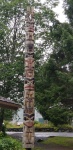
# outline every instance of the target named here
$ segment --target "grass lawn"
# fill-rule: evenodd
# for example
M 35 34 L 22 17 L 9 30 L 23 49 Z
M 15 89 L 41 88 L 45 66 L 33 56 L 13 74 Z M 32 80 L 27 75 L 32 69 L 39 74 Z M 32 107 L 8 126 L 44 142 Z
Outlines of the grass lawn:
M 53 137 L 49 138 L 42 143 L 50 145 L 48 144 L 54 144 L 67 147 L 72 148 L 73 148 L 73 137 Z

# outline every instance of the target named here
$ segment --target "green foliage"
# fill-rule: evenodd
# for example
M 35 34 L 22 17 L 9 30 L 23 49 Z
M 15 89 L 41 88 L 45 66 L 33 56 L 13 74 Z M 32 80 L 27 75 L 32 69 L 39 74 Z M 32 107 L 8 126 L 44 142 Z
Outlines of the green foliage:
M 64 131 L 69 132 L 73 132 L 73 126 L 69 124 L 60 124 L 56 123 L 59 124 L 57 126 L 52 123 L 53 122 L 55 121 L 53 121 L 46 124 L 46 123 L 41 124 L 43 123 L 41 123 L 35 124 L 35 128 L 40 129 L 42 129 L 41 132 L 43 129 L 48 129 L 48 131 L 52 131 L 57 132 L 59 131 L 66 132 Z M 58 120 L 58 122 L 59 122 L 59 121 Z M 46 131 L 47 130 L 45 130 L 45 131 Z
M 2 34 L 0 34 L 1 35 L 0 40 L 0 54 L 1 58 L 0 69 L 0 75 L 1 73 L 0 79 L 1 83 L 0 88 L 1 89 L 0 92 L 1 96 L 8 97 L 15 101 L 19 100 L 19 102 L 22 102 L 23 96 L 23 82 L 24 64 L 24 60 L 23 56 L 24 50 L 25 44 L 24 46 L 25 30 L 24 23 L 26 12 L 26 8 L 28 4 L 28 1 L 26 0 L 22 1 L 16 0 L 12 1 L 5 1 L 3 0 L 0 6 L 1 22 L 3 23 L 0 24 L 1 26 L 0 30 Z M 42 47 L 36 43 L 36 38 L 38 41 L 40 37 L 43 41 L 44 31 L 44 29 L 48 30 L 48 28 L 46 24 L 47 17 L 52 23 L 54 16 L 54 12 L 50 9 L 49 5 L 45 5 L 47 4 L 45 3 L 50 4 L 50 0 L 49 2 L 45 2 L 43 6 L 40 2 L 34 2 L 35 10 L 35 22 L 36 26 L 35 39 L 35 53 L 36 59 L 39 57 L 39 59 L 42 58 L 43 46 L 45 45 L 42 45 Z M 40 60 L 37 60 L 36 65 L 37 67 L 37 63 L 40 64 L 39 61 Z M 38 52 L 39 48 L 41 50 Z M 55 5 L 55 1 L 54 1 L 54 5 Z M 51 3 L 52 6 L 53 4 L 53 3 Z M 39 11 L 36 10 L 39 9 Z M 38 12 L 41 11 L 41 13 Z M 47 32 L 46 30 L 45 34 Z M 39 32 L 38 30 L 39 27 Z M 38 34 L 38 38 L 37 36 Z M 39 52 L 39 56 L 38 55 Z
M 4 137 L 6 134 L 6 126 L 3 122 L 2 126 L 2 130 Z
M 73 18 L 72 14 L 73 10 L 73 1 L 71 0 L 64 0 L 64 7 L 65 13 L 67 16 L 71 24 L 72 26 L 73 24 Z
M 54 130 L 54 126 L 51 122 L 51 124 L 45 123 L 37 123 L 36 125 L 35 123 L 35 128 L 42 129 L 44 128 L 45 130 L 46 128 L 49 129 L 53 128 Z
M 0 143 L 0 150 L 22 150 L 22 146 L 20 142 L 16 140 L 11 138 L 12 137 L 5 136 L 7 137 L 3 137 L 3 139 L 1 136 Z
M 69 131 L 73 131 L 73 126 L 72 126 L 68 124 L 64 124 L 62 125 L 58 125 L 57 128 L 57 132 L 58 130 Z
M 48 123 L 42 123 L 35 121 L 35 126 L 34 124 L 35 130 L 37 130 L 35 129 L 40 130 L 41 128 L 42 132 L 44 128 L 46 130 L 47 128 L 50 132 L 52 130 L 53 131 L 57 131 L 55 132 L 60 131 L 67 131 L 72 132 L 73 130 L 73 126 L 69 124 L 58 124 L 57 122 L 57 126 L 53 124 L 53 123 L 49 121 Z M 23 128 L 23 124 L 19 125 L 21 126 L 14 124 L 7 122 L 9 121 L 4 121 L 4 122 L 6 129 L 6 130 L 10 128 L 10 129 L 13 128 L 11 129 L 15 128 L 13 129 L 17 128 L 15 129 L 19 128 L 17 129 Z M 0 137 L 2 135 L 3 136 L 5 135 L 1 132 Z M 59 123 L 61 122 L 59 121 L 58 121 Z M 50 114 L 49 113 L 49 115 L 50 115 Z M 60 120 L 61 120 L 61 119 L 60 118 Z M 54 121 L 53 120 L 53 122 L 54 122 Z
M 51 107 L 51 108 L 47 110 L 47 116 L 48 120 L 49 120 L 56 126 L 59 124 L 65 124 L 70 123 L 70 118 L 72 120 L 73 113 L 69 110 L 63 107 L 59 106 L 57 106 L 53 107 L 55 106 Z
M 17 102 L 22 103 L 23 99 L 24 80 L 24 51 L 25 45 L 24 41 L 25 37 L 25 26 L 24 21 L 25 23 L 26 7 L 27 7 L 29 2 L 26 0 L 22 1 L 18 0 L 2 0 L 0 2 L 0 15 L 1 13 L 0 22 L 0 65 L 0 95 L 4 97 L 9 98 L 14 101 Z M 47 1 L 43 4 L 38 1 L 36 2 L 32 2 L 35 7 L 35 27 L 36 25 L 35 33 L 35 61 L 36 59 L 35 65 L 36 69 L 35 70 L 35 76 L 38 77 L 38 75 L 37 75 L 40 68 L 41 64 L 43 60 L 43 54 L 44 48 L 46 53 L 47 47 L 46 49 L 47 45 L 46 39 L 48 35 L 48 44 L 50 44 L 50 40 L 49 33 L 50 32 L 49 23 L 52 23 L 55 18 L 55 15 L 51 8 L 57 4 L 57 0 L 54 1 L 54 3 L 49 0 L 50 1 Z M 36 42 L 36 39 L 38 42 L 40 38 L 43 42 L 40 44 Z M 4 117 L 8 119 L 8 113 L 6 109 L 7 115 Z M 11 116 L 12 118 L 12 112 L 10 112 Z
M 57 125 L 61 123 L 62 124 L 66 123 L 70 123 L 71 118 L 72 120 L 73 112 L 72 114 L 73 108 L 73 81 L 72 83 L 73 75 L 73 35 L 73 31 L 70 23 L 61 23 L 57 20 L 56 19 L 53 21 L 53 25 L 50 26 L 50 31 L 49 36 L 51 40 L 52 48 L 52 52 L 47 59 L 40 68 L 39 72 L 38 73 L 38 77 L 36 83 L 36 103 L 37 107 L 42 115 L 43 115 L 44 119 L 47 119 L 51 121 L 55 124 Z M 70 2 L 72 1 L 68 1 L 69 7 L 71 3 Z M 46 42 L 48 38 L 48 34 L 46 40 Z M 47 51 L 49 51 L 49 48 L 47 48 Z M 56 106 L 58 107 L 53 107 Z
M 0 132 L 0 139 L 4 137 L 6 136 L 2 133 L 4 132 Z
M 45 63 L 44 64 L 41 68 L 38 75 L 38 81 L 36 81 L 36 104 L 41 114 L 43 115 L 44 119 L 47 119 L 54 123 L 55 125 L 67 123 L 70 123 L 70 119 L 71 120 L 73 115 L 72 111 L 68 110 L 71 108 L 73 108 L 72 102 L 71 100 L 73 96 L 72 89 L 72 82 L 70 82 L 72 75 L 67 71 L 65 70 L 64 72 L 64 68 L 62 69 L 59 64 L 59 62 L 58 64 L 54 58 L 51 58 L 52 56 L 51 54 L 51 56 L 49 60 Z

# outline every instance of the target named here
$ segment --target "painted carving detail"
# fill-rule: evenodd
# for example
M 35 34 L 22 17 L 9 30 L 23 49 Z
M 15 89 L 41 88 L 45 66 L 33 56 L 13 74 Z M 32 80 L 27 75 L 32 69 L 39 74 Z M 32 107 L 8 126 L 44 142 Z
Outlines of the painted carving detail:
M 23 137 L 24 136 L 23 140 L 23 144 L 25 148 L 33 148 L 34 146 L 34 96 L 35 98 L 34 91 L 34 12 L 33 8 L 29 7 L 27 9 L 26 22 L 26 35 L 25 50 L 26 48 L 25 53 L 25 71 L 24 86 L 24 114 L 23 112 L 24 118 L 23 116 L 24 120 L 23 122 L 24 124 L 24 130 L 23 135 L 24 133 Z

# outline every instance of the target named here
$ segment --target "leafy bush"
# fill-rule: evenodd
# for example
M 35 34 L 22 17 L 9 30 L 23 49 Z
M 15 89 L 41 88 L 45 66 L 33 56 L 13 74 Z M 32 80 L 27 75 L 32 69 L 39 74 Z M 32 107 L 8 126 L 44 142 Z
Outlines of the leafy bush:
M 6 134 L 6 126 L 3 122 L 2 126 L 2 130 L 4 137 Z
M 56 106 L 58 105 L 54 106 L 47 110 L 47 119 L 51 121 L 55 126 L 58 126 L 60 124 L 61 125 L 66 124 L 70 124 L 70 120 L 72 120 L 73 115 L 72 111 L 71 111 L 68 109 L 62 106 Z
M 47 131 L 58 131 L 61 130 L 61 131 L 73 131 L 73 126 L 70 125 L 69 124 L 63 124 L 63 125 L 61 124 L 56 126 L 52 123 L 50 121 L 48 123 L 40 123 L 41 122 L 35 121 L 34 127 L 35 126 L 35 131 L 36 129 L 39 129 L 40 132 L 40 128 L 42 130 L 42 129 L 45 129 L 44 131 L 47 129 Z M 23 127 L 23 125 L 20 125 L 20 126 L 14 124 L 11 124 L 12 123 L 6 122 L 6 127 L 9 128 L 14 131 L 13 129 L 19 129 Z M 11 128 L 12 128 L 12 129 Z M 22 129 L 23 130 L 23 129 Z M 16 131 L 17 131 L 17 130 Z M 20 131 L 20 130 L 19 130 Z
M 54 128 L 54 126 L 51 122 L 47 123 L 41 123 L 37 122 L 35 125 L 35 128 Z
M 4 136 L 3 132 L 0 132 L 0 140 L 3 136 L 4 138 Z
M 3 137 L 3 139 L 1 136 L 0 141 L 0 150 L 23 150 L 20 142 L 16 140 L 11 138 L 12 137 L 5 136 L 7 137 Z
M 58 126 L 52 125 L 54 124 L 50 122 L 47 124 L 45 123 L 41 124 L 43 123 L 39 123 L 35 124 L 35 130 L 36 128 L 39 129 L 43 129 L 44 128 L 49 130 L 50 132 L 51 130 L 56 132 L 60 130 L 63 131 L 70 131 L 68 132 L 73 131 L 73 126 L 69 125 L 70 124 L 57 125 Z
M 73 126 L 72 126 L 68 124 L 63 124 L 65 125 L 58 125 L 58 128 L 59 130 L 62 129 L 66 131 L 69 130 L 70 131 L 71 130 L 72 131 L 73 130 Z

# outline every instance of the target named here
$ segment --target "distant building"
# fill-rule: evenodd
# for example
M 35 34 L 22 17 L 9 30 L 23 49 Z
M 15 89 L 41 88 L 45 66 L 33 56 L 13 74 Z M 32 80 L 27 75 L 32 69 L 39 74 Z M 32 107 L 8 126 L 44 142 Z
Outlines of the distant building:
M 44 120 L 41 114 L 35 109 L 35 121 L 37 121 L 43 123 L 44 121 Z
M 13 118 L 12 122 L 14 123 L 21 124 L 23 123 L 23 108 L 21 108 L 16 112 L 18 113 L 14 115 Z M 35 121 L 42 122 L 40 123 L 44 122 L 44 120 L 41 114 L 35 109 Z

